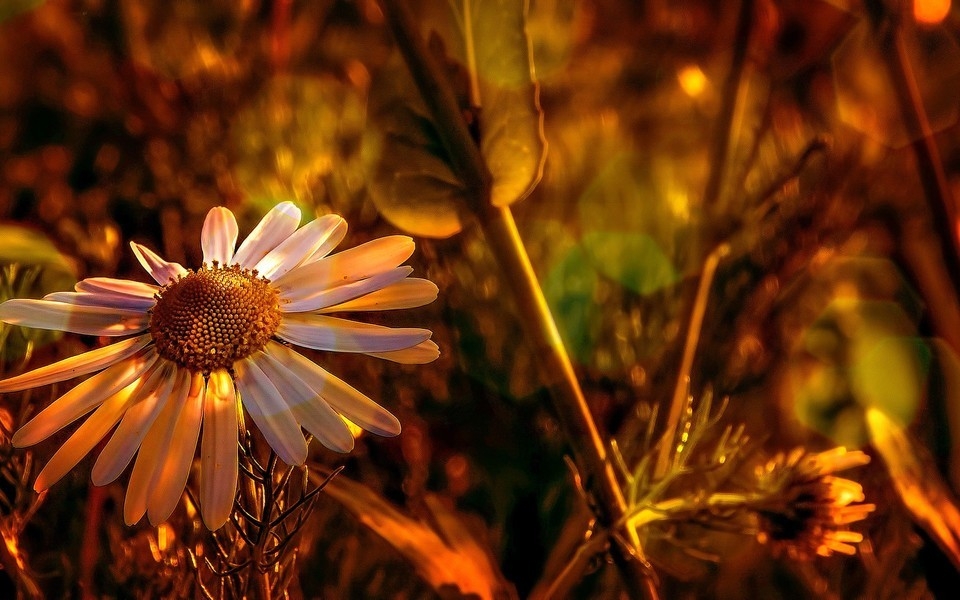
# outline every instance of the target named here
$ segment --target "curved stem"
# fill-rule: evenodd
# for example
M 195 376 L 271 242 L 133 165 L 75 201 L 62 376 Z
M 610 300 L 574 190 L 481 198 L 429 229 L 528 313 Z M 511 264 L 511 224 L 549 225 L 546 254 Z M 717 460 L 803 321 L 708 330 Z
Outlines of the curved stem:
M 691 381 L 691 373 L 711 287 L 719 262 L 730 252 L 730 245 L 723 243 L 711 252 L 705 263 L 692 309 L 685 342 L 678 380 L 673 395 L 654 471 L 654 479 L 661 479 L 667 471 L 670 458 L 673 452 L 673 445 L 677 427 L 688 395 Z

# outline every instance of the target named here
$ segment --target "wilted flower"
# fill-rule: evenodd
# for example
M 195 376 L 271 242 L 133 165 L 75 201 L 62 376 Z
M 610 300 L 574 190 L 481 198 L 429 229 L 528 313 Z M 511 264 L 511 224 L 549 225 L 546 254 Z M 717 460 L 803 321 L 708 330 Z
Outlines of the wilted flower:
M 94 484 L 103 485 L 115 480 L 137 454 L 124 504 L 125 522 L 134 524 L 146 514 L 152 524 L 167 520 L 182 494 L 200 440 L 199 502 L 205 524 L 218 529 L 231 513 L 238 481 L 238 436 L 243 407 L 280 458 L 288 464 L 303 464 L 308 454 L 302 427 L 334 451 L 349 452 L 355 441 L 343 417 L 373 433 L 392 437 L 401 431 L 396 417 L 361 393 L 289 347 L 287 342 L 318 350 L 361 353 L 403 363 L 426 363 L 439 356 L 428 329 L 382 327 L 336 317 L 329 314 L 409 308 L 434 301 L 438 288 L 424 279 L 408 278 L 413 268 L 401 265 L 414 251 L 414 242 L 404 235 L 380 238 L 336 254 L 330 254 L 346 234 L 346 222 L 337 215 L 325 215 L 300 228 L 300 210 L 287 201 L 274 207 L 235 251 L 238 227 L 232 212 L 216 207 L 207 214 L 201 237 L 204 264 L 195 271 L 167 261 L 145 247 L 131 242 L 135 255 L 158 285 L 101 277 L 80 280 L 73 292 L 52 293 L 42 300 L 18 299 L 0 304 L 0 320 L 17 325 L 99 336 L 139 335 L 0 382 L 0 392 L 13 392 L 101 371 L 56 400 L 13 435 L 15 446 L 34 445 L 86 414 L 93 411 L 43 468 L 33 487 L 39 492 L 52 486 L 116 426 L 91 471 Z
M 763 491 L 764 501 L 753 504 L 760 521 L 759 541 L 771 544 L 775 552 L 785 554 L 793 559 L 809 559 L 816 555 L 829 556 L 836 552 L 851 555 L 857 551 L 855 545 L 863 540 L 862 534 L 846 529 L 846 525 L 863 519 L 876 508 L 873 504 L 863 504 L 864 494 L 861 485 L 853 481 L 831 475 L 836 472 L 867 464 L 871 458 L 861 451 L 848 452 L 844 447 L 818 453 L 808 453 L 801 447 L 788 454 L 779 454 L 757 470 L 757 487 Z

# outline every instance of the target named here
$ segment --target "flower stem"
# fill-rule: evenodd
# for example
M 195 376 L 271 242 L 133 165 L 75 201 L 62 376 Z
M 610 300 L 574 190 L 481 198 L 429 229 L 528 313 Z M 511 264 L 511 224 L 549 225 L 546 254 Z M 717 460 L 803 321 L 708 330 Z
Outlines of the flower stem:
M 711 287 L 718 264 L 730 252 L 730 245 L 723 243 L 711 252 L 706 259 L 694 303 L 691 312 L 678 379 L 671 402 L 654 472 L 654 479 L 660 479 L 666 474 L 673 451 L 674 438 L 689 391 L 691 380 L 691 373 Z
M 510 282 L 512 294 L 523 326 L 539 362 L 543 381 L 551 395 L 560 424 L 573 450 L 577 464 L 586 475 L 585 480 L 598 497 L 603 513 L 598 516 L 606 526 L 623 522 L 626 505 L 612 462 L 608 460 L 606 446 L 598 430 L 537 279 L 509 208 L 490 207 L 478 216 L 489 246 L 502 270 L 504 280 Z M 613 536 L 619 541 L 611 546 L 612 555 L 634 597 L 657 598 L 657 593 L 639 547 L 627 547 L 628 536 Z
M 503 280 L 508 282 L 523 325 L 539 361 L 544 382 L 550 392 L 558 418 L 585 479 L 600 505 L 599 520 L 607 526 L 623 522 L 626 506 L 613 466 L 607 459 L 606 446 L 599 433 L 538 282 L 509 208 L 490 205 L 491 175 L 467 127 L 447 78 L 426 50 L 406 2 L 402 0 L 380 0 L 387 22 L 417 86 L 435 121 L 452 166 L 469 194 L 468 207 L 476 216 L 486 236 L 488 244 L 503 272 Z M 613 535 L 619 541 L 611 546 L 611 553 L 632 598 L 658 599 L 651 570 L 647 566 L 639 545 L 629 545 L 627 535 Z
M 738 106 L 742 104 L 743 82 L 750 38 L 754 15 L 754 0 L 741 0 L 736 28 L 731 66 L 723 87 L 721 104 L 710 154 L 710 163 L 712 167 L 706 185 L 703 198 L 703 205 L 716 216 L 723 216 L 726 208 L 718 205 L 722 195 L 722 187 L 727 170 L 732 141 L 739 126 L 736 117 Z

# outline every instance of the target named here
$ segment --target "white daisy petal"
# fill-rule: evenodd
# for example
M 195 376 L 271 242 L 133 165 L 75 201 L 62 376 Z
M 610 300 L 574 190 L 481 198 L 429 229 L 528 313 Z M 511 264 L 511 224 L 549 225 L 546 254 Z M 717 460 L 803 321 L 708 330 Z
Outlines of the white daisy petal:
M 308 313 L 292 313 L 286 315 L 277 330 L 276 335 L 295 344 L 313 349 L 330 351 L 367 353 L 399 350 L 411 347 L 429 339 L 432 334 L 429 330 L 416 328 L 393 328 L 357 322 L 345 319 Z
M 415 245 L 412 239 L 406 236 L 389 236 L 379 238 L 293 269 L 283 276 L 276 279 L 273 284 L 280 292 L 283 299 L 293 302 L 314 294 L 319 290 L 367 278 L 382 272 L 394 269 L 410 257 L 414 251 Z
M 345 236 L 347 229 L 346 221 L 338 215 L 329 214 L 318 218 L 298 230 L 287 239 L 282 242 L 259 261 L 255 267 L 261 276 L 271 280 L 279 277 L 301 264 L 316 253 L 321 252 L 328 247 L 324 255 L 334 248 Z
M 187 270 L 179 264 L 174 262 L 168 262 L 148 248 L 144 246 L 131 241 L 130 244 L 133 251 L 138 260 L 144 268 L 154 279 L 160 286 L 165 285 L 183 275 L 187 273 Z
M 159 286 L 134 281 L 102 277 L 95 277 L 82 280 L 75 285 L 76 292 L 99 293 L 104 293 L 118 295 L 133 296 L 141 298 L 153 299 L 155 295 L 159 290 Z
M 5 393 L 38 387 L 70 379 L 94 372 L 102 370 L 135 354 L 150 342 L 152 338 L 148 333 L 140 336 L 122 341 L 77 355 L 5 380 L 0 381 L 0 393 Z
M 348 384 L 328 372 L 307 358 L 293 350 L 275 342 L 270 342 L 267 347 L 267 351 L 323 398 L 339 413 L 362 428 L 378 435 L 391 437 L 399 434 L 401 430 L 400 423 L 394 415 Z
M 33 445 L 42 441 L 88 412 L 113 394 L 137 381 L 154 365 L 158 358 L 156 352 L 151 349 L 141 355 L 116 364 L 76 386 L 51 404 L 18 430 L 12 437 L 12 444 L 18 448 Z
M 201 246 L 203 254 L 203 262 L 209 265 L 215 261 L 222 265 L 227 265 L 231 263 L 238 236 L 238 225 L 232 212 L 224 207 L 214 207 L 208 213 L 204 222 L 201 234 Z
M 13 299 L 0 304 L 0 320 L 13 325 L 63 331 L 86 335 L 105 336 L 119 336 L 138 332 L 147 328 L 149 324 L 149 316 L 145 311 L 91 306 L 83 306 L 32 299 Z
M 211 373 L 204 389 L 202 402 L 203 406 L 200 484 L 200 509 L 204 523 L 211 531 L 221 528 L 229 517 L 235 500 L 238 482 L 238 443 L 239 421 L 238 402 L 232 379 L 226 371 L 219 370 Z
M 57 482 L 62 476 L 75 467 L 78 462 L 94 448 L 120 419 L 132 394 L 136 391 L 139 382 L 134 382 L 108 398 L 103 403 L 89 418 L 85 420 L 63 445 L 57 451 L 40 472 L 34 484 L 35 491 L 42 492 Z
M 147 431 L 139 448 L 127 489 L 123 510 L 126 524 L 131 525 L 139 521 L 146 513 L 148 500 L 157 490 L 157 477 L 163 466 L 170 458 L 172 440 L 177 422 L 190 389 L 191 379 L 189 371 L 179 368 L 175 374 L 171 394 L 165 399 L 161 399 L 162 408 Z M 161 490 L 166 493 L 172 490 Z
M 174 364 L 162 359 L 149 376 L 144 378 L 139 389 L 136 393 L 117 428 L 101 452 L 92 471 L 92 480 L 95 485 L 105 485 L 115 480 L 127 466 L 133 457 L 150 427 L 167 401 L 174 383 Z
M 366 279 L 327 289 L 323 289 L 312 295 L 304 297 L 300 300 L 280 305 L 281 311 L 286 312 L 304 312 L 317 310 L 358 298 L 397 282 L 405 278 L 413 271 L 413 267 L 403 266 L 377 274 Z
M 232 260 L 232 264 L 238 264 L 243 267 L 251 269 L 270 251 L 292 235 L 298 228 L 301 217 L 301 211 L 291 202 L 283 202 L 274 207 L 260 222 L 246 238 L 237 250 Z
M 345 422 L 316 391 L 311 388 L 268 352 L 260 352 L 255 360 L 257 364 L 276 387 L 293 412 L 294 416 L 304 429 L 310 432 L 320 443 L 334 451 L 344 453 L 350 452 L 354 446 L 354 438 Z
M 332 252 L 342 241 L 346 235 L 348 228 L 347 222 L 344 219 L 323 242 L 314 248 L 312 252 L 304 258 L 300 265 L 305 265 L 324 258 Z
M 203 401 L 204 379 L 200 373 L 192 375 L 180 412 L 174 425 L 166 457 L 158 467 L 149 491 L 147 510 L 150 523 L 155 526 L 166 521 L 176 507 L 183 493 L 196 452 L 203 412 Z
M 438 287 L 427 279 L 411 278 L 402 280 L 357 298 L 342 303 L 316 310 L 321 313 L 403 309 L 419 307 L 433 302 L 438 294 Z M 288 307 L 281 306 L 281 310 L 288 310 Z
M 155 306 L 155 299 L 121 295 L 117 294 L 76 292 L 55 292 L 44 296 L 43 300 L 78 305 L 117 308 L 144 312 Z
M 234 367 L 237 375 L 237 385 L 240 392 L 241 402 L 253 419 L 268 443 L 282 460 L 289 465 L 302 465 L 307 457 L 307 444 L 299 425 L 293 415 L 290 408 L 281 396 L 276 387 L 257 365 L 255 361 L 249 357 L 235 363 Z
M 430 339 L 415 346 L 401 350 L 385 352 L 373 352 L 365 353 L 371 356 L 404 364 L 426 364 L 435 360 L 439 357 L 439 347 Z

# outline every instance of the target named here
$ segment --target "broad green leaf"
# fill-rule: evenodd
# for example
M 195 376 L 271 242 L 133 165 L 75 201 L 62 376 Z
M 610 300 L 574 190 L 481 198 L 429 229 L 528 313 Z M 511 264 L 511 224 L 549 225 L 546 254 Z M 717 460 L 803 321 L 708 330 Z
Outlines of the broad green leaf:
M 602 273 L 637 293 L 645 295 L 673 285 L 678 281 L 679 275 L 666 254 L 657 242 L 649 235 L 639 233 L 592 231 L 585 234 L 582 242 L 584 247 Z
M 15 264 L 24 267 L 34 266 L 43 268 L 53 276 L 76 279 L 76 268 L 72 261 L 59 252 L 50 240 L 40 232 L 27 228 L 14 225 L 0 225 L 0 240 L 4 240 L 0 247 L 0 264 L 6 265 Z M 51 288 L 43 291 L 57 291 Z
M 429 37 L 431 51 L 447 70 L 465 115 L 471 115 L 482 157 L 493 178 L 490 200 L 495 206 L 506 206 L 527 196 L 540 180 L 546 155 L 542 115 L 525 26 L 526 5 L 522 0 L 464 1 L 444 3 L 438 1 L 426 7 L 427 13 L 422 16 L 425 37 Z M 400 228 L 419 236 L 447 237 L 461 230 L 466 216 L 467 193 L 452 168 L 443 140 L 405 66 L 394 63 L 379 77 L 370 95 L 371 117 L 380 130 L 377 168 L 370 188 L 375 203 L 382 214 Z
M 571 248 L 547 273 L 543 283 L 543 290 L 549 305 L 557 321 L 566 346 L 577 362 L 588 363 L 599 341 L 601 329 L 599 325 L 604 308 L 597 301 L 597 289 L 600 283 L 594 264 L 586 254 L 580 245 Z
M 644 164 L 635 152 L 622 151 L 613 155 L 582 195 L 578 203 L 580 222 L 583 231 L 581 243 L 586 253 L 603 274 L 635 292 L 645 295 L 673 285 L 679 278 L 678 262 L 690 255 L 689 248 L 679 244 L 693 237 L 688 231 L 690 226 L 689 207 L 686 197 L 659 181 L 656 168 Z M 661 179 L 670 179 L 662 174 Z
M 912 321 L 899 304 L 891 301 L 867 300 L 860 298 L 835 298 L 825 309 L 817 321 L 803 336 L 803 345 L 809 359 L 794 367 L 795 410 L 803 423 L 829 436 L 840 445 L 859 446 L 866 442 L 865 410 L 877 409 L 903 427 L 912 423 L 920 406 L 927 381 L 932 352 L 927 343 L 916 335 Z
M 425 237 L 446 238 L 462 230 L 467 202 L 466 193 L 450 166 L 438 132 L 404 65 L 395 60 L 376 82 L 370 96 L 370 111 L 381 136 L 377 147 L 369 139 L 365 150 L 370 162 L 377 165 L 369 188 L 374 202 L 381 214 L 396 226 L 410 233 Z
M 72 261 L 58 251 L 51 241 L 38 231 L 14 225 L 0 225 L 0 282 L 0 302 L 14 298 L 37 298 L 51 292 L 69 290 L 77 278 L 76 266 Z M 0 360 L 6 361 L 21 358 L 32 347 L 46 344 L 59 338 L 62 334 L 56 331 L 19 327 L 0 323 Z
M 448 41 L 448 45 L 466 65 L 471 79 L 471 105 L 480 107 L 479 122 L 481 152 L 493 177 L 491 201 L 495 206 L 506 206 L 526 197 L 540 180 L 546 155 L 546 144 L 543 134 L 543 115 L 539 105 L 538 90 L 535 79 L 530 44 L 525 30 L 527 6 L 523 0 L 460 0 L 450 2 L 457 27 Z

